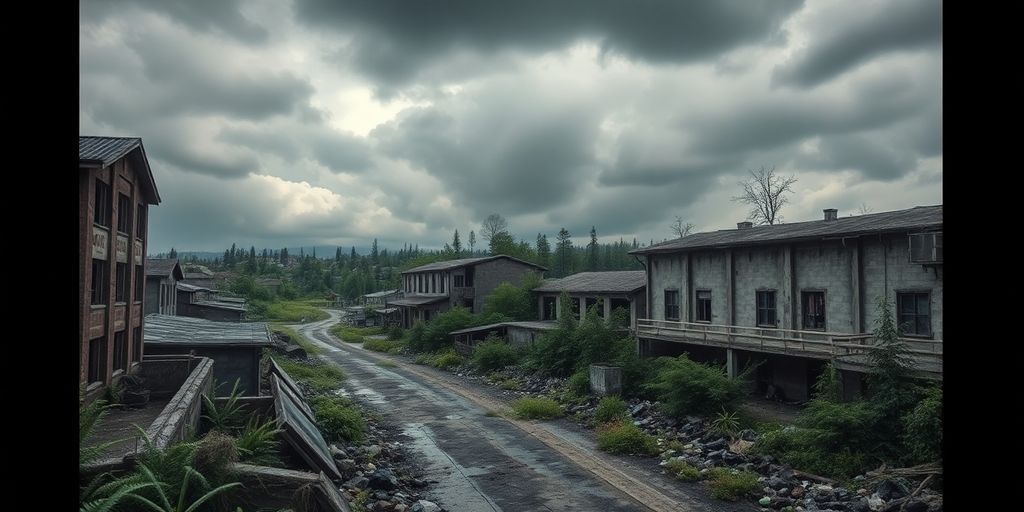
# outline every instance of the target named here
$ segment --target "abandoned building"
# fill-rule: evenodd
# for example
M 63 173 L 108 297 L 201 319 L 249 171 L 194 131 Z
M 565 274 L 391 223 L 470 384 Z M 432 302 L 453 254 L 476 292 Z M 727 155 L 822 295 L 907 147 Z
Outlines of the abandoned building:
M 645 303 L 646 275 L 644 271 L 631 271 L 582 272 L 558 279 L 547 279 L 533 291 L 537 298 L 538 308 L 538 317 L 543 320 L 557 320 L 561 306 L 560 297 L 563 292 L 567 293 L 571 301 L 571 310 L 577 319 L 596 304 L 598 316 L 609 319 L 613 310 L 621 308 L 629 314 L 629 327 L 636 328 L 636 319 L 646 313 Z
M 217 290 L 179 282 L 177 292 L 177 315 L 222 322 L 241 322 L 247 310 L 245 298 L 225 297 L 220 295 Z
M 461 329 L 449 333 L 458 352 L 466 357 L 472 355 L 473 349 L 476 345 L 484 341 L 490 336 L 494 336 L 516 347 L 526 348 L 534 344 L 542 334 L 557 327 L 556 321 L 511 321 Z
M 211 289 L 216 289 L 216 275 L 205 266 L 190 264 L 184 268 L 184 274 L 183 283 Z
M 149 205 L 159 204 L 160 199 L 141 138 L 128 137 L 103 137 L 81 136 L 79 143 L 80 154 L 79 175 L 79 296 L 80 382 L 86 389 L 87 399 L 95 398 L 105 388 L 124 375 L 135 372 L 142 359 L 143 351 L 145 262 Z
M 243 396 L 259 395 L 259 363 L 263 349 L 273 345 L 271 334 L 267 324 L 258 322 L 244 323 L 220 322 L 194 318 L 153 314 L 146 316 L 145 346 L 148 354 L 172 355 L 189 354 L 208 358 L 213 361 L 213 378 L 224 388 L 216 390 L 217 396 L 227 396 L 236 379 L 240 381 L 239 388 Z
M 440 313 L 459 306 L 467 308 L 471 312 L 478 312 L 482 310 L 484 300 L 501 282 L 518 283 L 529 273 L 543 273 L 546 268 L 504 254 L 486 257 L 458 259 L 427 264 L 402 272 L 402 284 L 403 298 L 394 300 L 390 304 L 399 308 L 402 327 L 410 327 L 418 321 L 427 322 Z
M 255 279 L 256 285 L 266 288 L 271 294 L 277 295 L 279 291 L 282 284 L 282 280 L 278 278 L 259 277 Z
M 387 306 L 391 301 L 402 297 L 401 290 L 397 289 L 385 290 L 366 294 L 362 296 L 362 303 L 366 306 Z
M 812 384 L 826 362 L 832 361 L 841 372 L 845 395 L 851 396 L 860 391 L 866 366 L 866 353 L 878 315 L 875 301 L 884 296 L 891 301 L 893 315 L 912 353 L 918 377 L 938 379 L 942 378 L 942 205 L 840 218 L 835 209 L 826 209 L 822 220 L 758 226 L 742 221 L 736 229 L 699 233 L 630 252 L 646 259 L 648 314 L 637 321 L 638 349 L 643 355 L 676 355 L 687 351 L 693 359 L 724 361 L 731 375 L 754 363 L 761 363 L 751 383 L 759 393 L 775 394 L 793 401 L 807 400 Z
M 177 259 L 155 259 L 147 258 L 145 273 L 145 314 L 155 313 L 169 315 L 175 315 L 177 310 L 177 290 L 178 284 L 184 276 Z

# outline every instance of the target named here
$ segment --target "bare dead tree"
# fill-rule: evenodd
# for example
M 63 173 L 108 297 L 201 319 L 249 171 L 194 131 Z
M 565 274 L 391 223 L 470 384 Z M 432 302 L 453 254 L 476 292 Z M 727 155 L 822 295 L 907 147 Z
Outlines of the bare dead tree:
M 757 224 L 774 224 L 782 220 L 780 213 L 783 206 L 788 202 L 788 197 L 784 194 L 793 192 L 791 187 L 798 179 L 794 176 L 786 176 L 776 175 L 774 166 L 769 169 L 762 165 L 758 171 L 750 170 L 751 178 L 738 183 L 743 187 L 743 195 L 731 198 L 732 200 L 750 205 L 752 208 L 747 219 Z
M 872 208 L 866 204 L 867 203 L 862 202 L 858 209 L 858 214 L 862 215 L 871 213 L 873 212 L 873 208 Z
M 500 215 L 496 213 L 492 213 L 482 223 L 481 237 L 485 240 L 489 242 L 496 234 L 507 231 L 508 225 L 506 220 Z
M 680 238 L 690 235 L 695 227 L 695 225 L 691 222 L 686 222 L 685 224 L 680 216 L 676 216 L 676 219 L 670 227 L 673 232 Z

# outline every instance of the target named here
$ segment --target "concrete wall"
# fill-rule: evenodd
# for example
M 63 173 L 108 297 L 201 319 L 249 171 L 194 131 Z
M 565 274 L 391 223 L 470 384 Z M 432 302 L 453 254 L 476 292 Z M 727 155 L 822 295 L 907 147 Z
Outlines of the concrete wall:
M 878 297 L 888 296 L 895 309 L 897 292 L 908 291 L 927 291 L 931 293 L 931 326 L 934 339 L 943 339 L 943 291 L 942 268 L 928 268 L 916 263 L 909 263 L 909 249 L 907 236 L 893 236 L 880 240 L 876 239 L 862 242 L 862 262 L 863 275 L 862 279 L 864 306 L 864 324 L 867 331 L 872 331 L 878 318 L 875 303 Z
M 648 294 L 651 298 L 650 311 L 650 318 L 659 319 L 665 319 L 665 290 L 679 290 L 681 320 L 689 320 L 687 313 L 690 302 L 687 291 L 687 256 L 683 254 L 651 256 L 648 270 L 651 287 Z
M 802 291 L 825 291 L 826 315 L 826 330 L 832 332 L 855 333 L 853 318 L 852 247 L 848 246 L 844 248 L 840 242 L 797 245 L 793 247 L 794 271 L 793 271 L 795 291 L 792 302 L 796 317 L 794 324 L 796 329 L 804 329 L 802 322 Z
M 544 332 L 513 326 L 508 326 L 506 331 L 509 344 L 516 347 L 530 347 Z
M 220 387 L 216 390 L 216 396 L 225 396 L 229 394 L 236 379 L 240 380 L 239 386 L 242 396 L 255 396 L 259 394 L 259 361 L 261 353 L 260 347 L 243 346 L 239 347 L 230 346 L 220 347 L 213 347 L 201 345 L 172 344 L 160 344 L 146 343 L 147 354 L 186 354 L 192 351 L 199 356 L 208 357 L 214 361 L 213 376 Z
M 485 262 L 474 266 L 474 312 L 482 312 L 485 298 L 502 282 L 508 282 L 515 285 L 519 284 L 526 274 L 539 272 L 535 267 L 504 258 Z M 452 306 L 460 305 L 453 300 Z
M 756 297 L 758 291 L 774 290 L 776 294 L 776 316 L 779 328 L 789 325 L 784 317 L 787 310 L 782 304 L 789 295 L 787 291 L 788 285 L 785 278 L 784 265 L 786 261 L 784 249 L 780 246 L 762 250 L 742 249 L 733 251 L 735 324 L 749 326 L 757 326 L 757 310 Z

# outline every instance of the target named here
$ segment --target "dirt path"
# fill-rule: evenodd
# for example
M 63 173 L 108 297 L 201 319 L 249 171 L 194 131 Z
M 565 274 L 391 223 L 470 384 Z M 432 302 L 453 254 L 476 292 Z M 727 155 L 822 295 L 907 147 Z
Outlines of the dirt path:
M 341 342 L 326 332 L 336 321 L 337 312 L 331 311 L 332 319 L 293 327 L 326 350 L 324 357 L 342 367 L 347 372 L 346 392 L 360 396 L 396 424 L 402 425 L 414 452 L 420 454 L 429 477 L 437 482 L 430 489 L 440 504 L 453 511 L 530 510 L 658 511 L 757 510 L 747 504 L 732 504 L 712 500 L 695 484 L 680 484 L 663 475 L 647 460 L 613 456 L 595 450 L 590 439 L 563 422 L 538 422 L 517 420 L 492 415 L 506 406 L 497 390 L 468 383 L 446 372 L 407 363 L 399 358 L 367 351 L 359 345 Z

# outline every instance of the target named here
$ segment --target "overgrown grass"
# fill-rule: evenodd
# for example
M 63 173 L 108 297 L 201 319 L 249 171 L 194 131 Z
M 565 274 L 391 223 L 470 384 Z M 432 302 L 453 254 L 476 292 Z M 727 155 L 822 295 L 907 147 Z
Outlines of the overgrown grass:
M 600 425 L 597 430 L 597 448 L 605 452 L 620 454 L 653 455 L 658 453 L 657 441 L 654 437 L 647 434 L 631 423 L 622 421 L 617 421 Z
M 363 343 L 367 336 L 385 334 L 386 329 L 382 327 L 357 327 L 341 323 L 330 327 L 329 332 L 344 341 L 352 343 Z
M 513 378 L 503 379 L 497 381 L 496 384 L 497 387 L 504 390 L 518 390 L 520 387 L 520 383 L 517 379 Z
M 366 425 L 359 410 L 353 405 L 351 401 L 343 397 L 320 395 L 310 399 L 317 421 L 317 425 L 324 434 L 328 441 L 361 442 L 364 438 Z
M 562 385 L 561 394 L 561 400 L 568 402 L 575 401 L 587 396 L 590 390 L 589 371 L 586 369 L 581 369 L 572 374 Z
M 363 348 L 373 351 L 392 354 L 396 353 L 400 353 L 404 345 L 401 341 L 374 339 L 368 339 L 363 344 Z
M 273 321 L 289 323 L 305 323 L 319 321 L 329 318 L 329 314 L 322 310 L 305 303 L 297 301 L 283 301 L 270 303 L 266 307 L 265 317 L 267 321 Z
M 737 471 L 721 467 L 709 469 L 708 476 L 711 492 L 715 498 L 730 501 L 735 501 L 756 490 L 759 488 L 758 477 L 756 473 L 745 471 Z
M 545 398 L 535 398 L 525 397 L 512 401 L 511 406 L 514 414 L 517 418 L 524 419 L 553 419 L 564 415 L 564 410 L 558 403 L 553 400 Z
M 616 396 L 609 396 L 601 399 L 596 408 L 594 414 L 594 418 L 597 424 L 602 424 L 617 420 L 628 420 L 629 416 L 627 410 L 626 403 L 620 398 Z
M 465 362 L 463 358 L 452 349 L 447 351 L 434 354 L 422 354 L 417 357 L 415 361 L 418 364 L 422 364 L 441 369 L 446 369 L 461 366 Z
M 844 482 L 848 481 L 865 470 L 877 466 L 878 461 L 870 458 L 865 453 L 838 447 L 834 450 L 824 450 L 819 447 L 820 433 L 809 429 L 792 427 L 762 433 L 752 448 L 752 453 L 769 454 L 776 457 L 782 462 L 804 471 L 837 479 Z
M 679 480 L 690 482 L 694 482 L 700 479 L 700 470 L 693 466 L 681 460 L 675 459 L 671 459 L 666 463 L 665 468 Z
M 321 353 L 321 350 L 317 346 L 293 329 L 280 324 L 270 324 L 270 328 L 275 332 L 280 334 L 287 338 L 291 342 L 303 348 L 308 355 L 316 355 Z
M 313 360 L 305 361 L 300 361 L 284 357 L 273 357 L 274 361 L 293 378 L 307 384 L 317 391 L 328 391 L 336 389 L 340 386 L 345 377 L 344 373 L 335 366 Z

